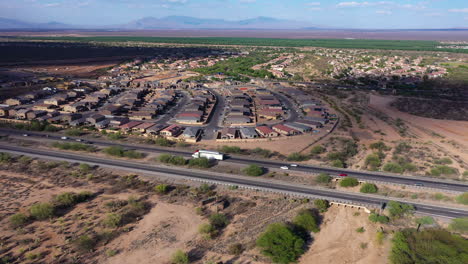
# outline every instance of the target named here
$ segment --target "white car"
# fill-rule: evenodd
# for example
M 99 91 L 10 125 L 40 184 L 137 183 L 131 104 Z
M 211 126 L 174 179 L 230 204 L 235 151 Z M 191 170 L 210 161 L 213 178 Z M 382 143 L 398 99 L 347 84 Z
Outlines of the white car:
M 30 135 L 26 134 L 23 134 L 24 137 L 28 137 Z
M 286 166 L 281 166 L 280 169 L 286 170 L 290 169 Z
M 290 164 L 291 167 L 298 167 L 298 165 L 296 164 Z
M 63 140 L 67 140 L 69 138 L 64 136 L 60 138 Z

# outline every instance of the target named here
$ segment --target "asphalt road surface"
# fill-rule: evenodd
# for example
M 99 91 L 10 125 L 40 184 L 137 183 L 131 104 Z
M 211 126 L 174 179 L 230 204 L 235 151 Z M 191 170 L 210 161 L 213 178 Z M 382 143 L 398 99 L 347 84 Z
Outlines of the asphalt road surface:
M 367 206 L 378 207 L 392 199 L 387 199 L 369 195 L 343 193 L 321 189 L 317 189 L 275 181 L 269 181 L 262 179 L 239 177 L 232 175 L 215 175 L 203 172 L 191 170 L 183 170 L 172 168 L 152 166 L 152 165 L 135 162 L 96 157 L 92 156 L 55 151 L 34 149 L 7 145 L 0 145 L 0 150 L 18 154 L 31 155 L 44 158 L 63 160 L 74 162 L 83 162 L 99 166 L 130 171 L 150 174 L 161 173 L 174 178 L 189 178 L 193 180 L 199 180 L 217 183 L 234 185 L 261 190 L 270 191 L 306 197 L 321 197 L 332 201 L 343 202 L 350 202 Z M 424 204 L 420 204 L 412 203 L 416 211 L 423 214 L 452 218 L 467 217 L 468 211 L 461 208 L 450 208 Z
M 449 191 L 464 192 L 468 192 L 468 183 L 452 181 L 452 180 L 435 179 L 427 177 L 406 176 L 395 174 L 379 172 L 353 171 L 353 170 L 307 165 L 301 165 L 294 167 L 286 162 L 271 160 L 256 159 L 246 156 L 236 156 L 232 155 L 226 159 L 226 162 L 238 163 L 247 165 L 254 164 L 268 168 L 273 168 L 278 169 L 282 166 L 288 166 L 290 171 L 298 171 L 310 173 L 327 173 L 338 178 L 340 174 L 346 174 L 364 181 L 382 182 L 395 184 L 410 185 L 417 185 L 422 187 L 431 188 Z M 125 148 L 137 150 L 145 152 L 160 153 L 165 153 L 175 155 L 180 155 L 186 157 L 191 157 L 192 153 L 188 151 L 177 150 L 173 149 L 154 146 L 147 146 L 135 144 L 125 144 L 111 141 L 92 139 L 93 140 L 83 139 L 88 142 L 102 146 L 121 146 Z M 9 135 L 18 135 L 23 132 L 16 130 L 0 129 L 0 132 Z M 37 132 L 25 132 L 31 137 L 39 137 L 43 138 L 47 133 Z M 49 134 L 48 139 L 61 140 L 59 135 Z M 71 142 L 79 137 L 70 137 Z

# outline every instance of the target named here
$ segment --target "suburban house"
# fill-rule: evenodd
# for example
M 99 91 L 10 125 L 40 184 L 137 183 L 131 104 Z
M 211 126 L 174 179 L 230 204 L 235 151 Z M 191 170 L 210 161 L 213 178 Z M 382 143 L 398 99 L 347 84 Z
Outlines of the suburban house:
M 160 124 L 156 124 L 151 127 L 146 129 L 146 133 L 152 135 L 159 135 L 160 131 L 166 127 L 165 125 Z
M 196 123 L 201 122 L 201 119 L 203 115 L 203 112 L 199 111 L 186 111 L 177 115 L 176 120 L 176 122 L 183 123 Z
M 240 133 L 243 139 L 249 139 L 258 138 L 258 135 L 255 129 L 256 128 L 250 127 L 242 127 L 244 128 L 240 128 Z
M 133 112 L 129 114 L 129 118 L 132 120 L 149 120 L 153 119 L 156 114 L 155 115 L 155 111 L 147 111 L 141 110 L 139 111 Z
M 303 133 L 309 132 L 313 129 L 311 127 L 297 123 L 284 123 L 284 125 L 299 131 Z
M 226 128 L 226 127 L 221 130 L 221 139 L 235 139 L 237 135 L 237 130 L 233 128 Z
M 176 137 L 181 134 L 182 130 L 182 127 L 173 124 L 166 128 L 160 131 L 160 134 L 164 136 L 171 137 Z
M 261 109 L 257 111 L 258 116 L 261 118 L 269 119 L 269 120 L 273 119 L 277 119 L 283 115 L 284 113 L 282 109 L 276 109 L 268 108 L 266 109 Z
M 75 103 L 66 105 L 63 107 L 63 111 L 73 113 L 80 112 L 88 110 L 86 103 L 82 102 L 79 102 Z
M 0 107 L 0 117 L 7 117 L 9 116 L 9 112 L 11 108 L 9 107 Z
M 294 122 L 296 123 L 308 126 L 314 129 L 321 128 L 323 125 L 319 122 L 307 120 L 301 119 Z
M 252 121 L 250 117 L 244 116 L 232 116 L 230 115 L 226 117 L 225 122 L 225 123 L 230 124 L 242 124 L 251 123 Z
M 272 127 L 272 129 L 282 135 L 286 136 L 290 136 L 300 134 L 300 131 L 297 130 L 290 127 L 286 126 L 282 124 L 277 124 Z
M 26 112 L 26 117 L 28 120 L 32 120 L 42 116 L 44 116 L 49 112 L 41 110 L 36 110 L 38 111 L 31 111 L 27 113 Z
M 182 134 L 182 137 L 185 139 L 191 139 L 197 141 L 199 138 L 201 133 L 201 129 L 198 127 L 187 127 Z
M 86 118 L 86 121 L 92 125 L 95 125 L 96 123 L 101 121 L 105 119 L 105 116 L 104 116 L 100 114 L 94 114 Z
M 125 123 L 119 126 L 119 128 L 125 131 L 128 131 L 141 124 L 142 124 L 142 122 L 136 121 L 132 121 Z
M 129 119 L 125 117 L 114 117 L 110 120 L 110 124 L 109 125 L 113 127 L 117 127 L 124 124 L 129 122 Z
M 307 116 L 303 118 L 306 120 L 322 123 L 320 124 L 324 125 L 327 123 L 328 123 L 328 119 L 319 117 L 309 117 Z
M 27 114 L 33 110 L 29 109 L 21 109 L 15 112 L 17 113 L 15 115 L 17 119 L 27 119 Z
M 110 123 L 111 120 L 107 119 L 103 119 L 105 120 L 100 121 L 95 124 L 95 128 L 98 129 L 103 129 L 107 127 Z
M 279 133 L 270 128 L 271 127 L 265 126 L 259 126 L 254 129 L 259 133 L 257 134 L 261 135 L 261 136 L 266 138 L 275 137 L 279 136 Z
M 111 105 L 107 105 L 100 110 L 100 113 L 103 115 L 109 116 L 119 114 L 121 111 L 123 107 L 122 105 L 114 104 L 109 104 Z
M 132 128 L 133 131 L 137 131 L 143 133 L 145 133 L 147 129 L 155 125 L 155 123 L 145 122 L 147 123 L 141 123 L 141 124 L 136 126 Z

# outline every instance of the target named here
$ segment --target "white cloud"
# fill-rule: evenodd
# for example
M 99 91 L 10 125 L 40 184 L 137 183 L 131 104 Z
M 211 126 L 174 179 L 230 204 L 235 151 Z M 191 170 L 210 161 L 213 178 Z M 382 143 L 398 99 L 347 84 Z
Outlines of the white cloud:
M 468 13 L 468 8 L 462 8 L 460 9 L 451 9 L 447 10 L 450 12 L 461 13 Z
M 305 5 L 312 6 L 319 6 L 322 4 L 319 2 L 308 2 L 310 3 L 306 3 Z
M 387 10 L 377 10 L 376 13 L 379 14 L 386 15 L 390 15 L 393 13 L 391 11 Z
M 239 0 L 240 3 L 252 3 L 256 2 L 256 0 Z
M 310 7 L 312 8 L 308 8 L 308 10 L 313 11 L 319 11 L 323 9 L 319 7 Z
M 341 2 L 337 4 L 337 7 L 361 7 L 378 6 L 393 5 L 394 3 L 395 2 L 385 1 L 374 2 L 370 2 L 364 1 L 366 2 L 360 2 L 352 1 L 350 2 Z
M 45 6 L 43 7 L 56 7 L 60 5 L 60 3 L 48 3 L 43 5 Z

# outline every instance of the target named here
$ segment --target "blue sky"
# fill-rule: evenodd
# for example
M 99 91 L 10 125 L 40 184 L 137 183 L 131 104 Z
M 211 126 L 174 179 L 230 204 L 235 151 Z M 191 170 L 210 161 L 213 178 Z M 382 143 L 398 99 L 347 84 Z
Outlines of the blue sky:
M 286 0 L 0 0 L 0 17 L 24 20 L 32 22 L 43 22 L 56 21 L 78 25 L 105 25 L 122 24 L 147 16 L 160 17 L 175 15 L 180 15 L 204 18 L 221 18 L 229 20 L 237 20 L 262 16 L 311 22 L 319 26 L 358 28 L 429 28 L 468 27 L 468 0 L 438 0 L 416 1 L 409 0 L 375 1 L 370 0 L 364 1 L 340 1 L 332 0 L 328 1 Z

